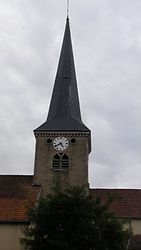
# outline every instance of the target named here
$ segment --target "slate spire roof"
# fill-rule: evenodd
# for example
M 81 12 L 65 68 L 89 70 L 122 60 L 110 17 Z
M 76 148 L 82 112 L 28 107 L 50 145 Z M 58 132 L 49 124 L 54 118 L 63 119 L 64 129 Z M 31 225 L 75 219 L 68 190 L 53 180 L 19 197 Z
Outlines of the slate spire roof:
M 74 61 L 73 54 L 71 38 L 70 27 L 69 23 L 69 19 L 67 16 L 65 30 L 63 42 L 57 72 L 54 87 L 51 100 L 49 111 L 47 118 L 44 124 L 37 128 L 34 132 L 50 131 L 65 131 L 90 132 L 90 130 L 82 123 L 78 94 L 76 77 Z

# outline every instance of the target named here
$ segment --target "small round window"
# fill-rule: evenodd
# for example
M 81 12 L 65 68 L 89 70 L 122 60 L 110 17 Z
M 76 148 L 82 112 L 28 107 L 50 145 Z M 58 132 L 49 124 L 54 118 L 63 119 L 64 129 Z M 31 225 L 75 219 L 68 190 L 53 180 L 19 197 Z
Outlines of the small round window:
M 52 143 L 52 139 L 48 138 L 50 139 L 47 139 L 47 144 L 51 144 Z
M 72 138 L 71 141 L 72 144 L 75 144 L 76 143 L 76 139 L 74 138 Z

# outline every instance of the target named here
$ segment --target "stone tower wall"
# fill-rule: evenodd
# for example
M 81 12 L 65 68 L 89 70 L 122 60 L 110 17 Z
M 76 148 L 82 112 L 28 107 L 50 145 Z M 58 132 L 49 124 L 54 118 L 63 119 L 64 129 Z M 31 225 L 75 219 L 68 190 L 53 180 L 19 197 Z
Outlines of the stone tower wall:
M 52 167 L 52 160 L 54 155 L 59 152 L 53 148 L 53 143 L 47 143 L 48 138 L 53 141 L 57 136 L 63 136 L 58 134 L 54 135 L 41 134 L 36 136 L 36 143 L 35 162 L 34 183 L 42 185 L 43 192 L 43 196 L 51 192 L 52 188 L 53 187 L 57 186 L 61 188 L 65 188 L 69 186 L 79 185 L 80 186 L 88 186 L 88 136 L 83 134 L 72 134 L 74 135 L 67 134 L 63 134 L 69 141 L 69 147 L 65 150 L 61 152 L 68 155 L 69 159 L 69 168 L 65 169 L 60 169 L 54 170 Z M 75 138 L 76 142 L 71 144 L 71 138 Z

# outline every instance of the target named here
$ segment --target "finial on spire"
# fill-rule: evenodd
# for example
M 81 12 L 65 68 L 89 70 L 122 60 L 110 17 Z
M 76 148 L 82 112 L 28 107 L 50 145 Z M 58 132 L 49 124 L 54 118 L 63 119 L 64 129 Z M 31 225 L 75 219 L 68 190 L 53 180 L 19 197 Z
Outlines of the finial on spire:
M 69 19 L 69 0 L 67 0 L 67 19 Z

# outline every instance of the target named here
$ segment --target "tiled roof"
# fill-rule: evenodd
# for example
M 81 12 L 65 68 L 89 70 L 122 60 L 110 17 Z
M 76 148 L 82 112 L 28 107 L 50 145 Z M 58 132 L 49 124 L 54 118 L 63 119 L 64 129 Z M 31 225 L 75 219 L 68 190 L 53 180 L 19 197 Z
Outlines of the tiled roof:
M 40 190 L 40 186 L 33 186 L 32 183 L 33 176 L 18 176 L 10 175 L 12 176 L 1 175 L 0 178 L 0 222 L 28 222 L 28 217 L 27 212 L 28 208 L 34 206 L 38 198 Z
M 119 218 L 136 218 L 134 219 L 140 218 L 141 220 L 141 189 L 90 189 L 90 194 L 94 197 L 99 197 L 104 201 L 106 200 L 108 196 L 116 197 L 110 207 L 110 210 L 114 212 Z
M 27 212 L 28 208 L 34 206 L 38 199 L 41 187 L 32 185 L 33 176 L 18 176 L 10 175 L 12 176 L 1 175 L 0 178 L 0 222 L 28 222 L 28 217 Z M 90 194 L 94 197 L 101 197 L 102 201 L 106 201 L 107 197 L 109 196 L 116 197 L 110 207 L 110 210 L 114 212 L 118 217 L 123 218 L 130 218 L 141 219 L 141 189 L 90 189 Z
M 132 237 L 130 241 L 129 248 L 127 249 L 132 250 L 141 250 L 141 235 L 136 235 Z

